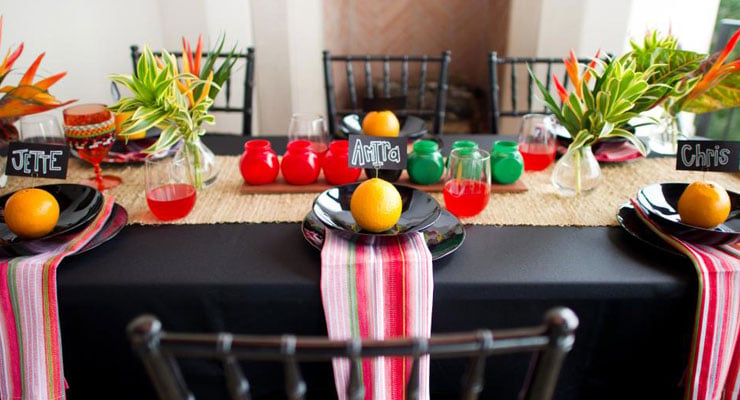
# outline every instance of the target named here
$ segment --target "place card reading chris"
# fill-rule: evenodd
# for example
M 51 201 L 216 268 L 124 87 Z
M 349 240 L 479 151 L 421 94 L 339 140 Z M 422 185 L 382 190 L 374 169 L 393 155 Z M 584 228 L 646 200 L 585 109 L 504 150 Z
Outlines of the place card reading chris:
M 726 172 L 738 172 L 740 165 L 740 141 L 694 140 L 679 140 L 677 148 L 676 165 L 677 170 L 717 171 Z
M 407 156 L 407 139 L 402 137 L 380 137 L 361 135 L 349 135 L 349 167 L 389 169 L 397 170 L 406 168 Z
M 67 146 L 49 144 L 22 142 L 9 142 L 6 167 L 6 175 L 62 179 L 66 179 L 69 154 L 69 150 Z

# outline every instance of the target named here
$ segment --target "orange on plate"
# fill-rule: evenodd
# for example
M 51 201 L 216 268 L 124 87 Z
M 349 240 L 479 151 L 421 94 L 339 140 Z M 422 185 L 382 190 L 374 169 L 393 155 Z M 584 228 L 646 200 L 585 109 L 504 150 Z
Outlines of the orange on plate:
M 392 137 L 398 137 L 400 130 L 400 123 L 395 114 L 391 111 L 371 111 L 364 116 L 362 123 L 362 130 L 364 134 L 369 136 Z
M 359 184 L 351 196 L 350 205 L 350 210 L 353 217 L 359 226 L 364 229 L 371 232 L 382 232 L 391 228 L 397 223 L 400 218 L 402 210 L 402 199 L 397 189 L 390 183 L 384 180 L 377 178 L 373 178 Z
M 41 237 L 51 232 L 54 228 L 59 218 L 60 208 L 58 203 L 54 196 L 45 190 L 34 188 L 28 188 L 19 190 L 10 196 L 7 201 L 4 208 L 4 213 L 5 223 L 12 232 L 22 238 L 31 239 Z
M 731 207 L 730 197 L 724 188 L 716 182 L 706 181 L 697 181 L 688 185 L 680 197 L 677 206 L 677 210 L 683 223 L 694 226 L 704 228 L 712 228 L 724 222 L 729 215 Z

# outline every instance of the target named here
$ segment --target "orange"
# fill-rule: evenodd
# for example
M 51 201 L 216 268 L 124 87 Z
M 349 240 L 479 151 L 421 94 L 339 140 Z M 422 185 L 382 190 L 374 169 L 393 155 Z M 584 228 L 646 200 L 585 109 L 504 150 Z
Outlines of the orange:
M 361 228 L 371 232 L 383 232 L 393 227 L 399 220 L 402 210 L 402 200 L 399 192 L 392 184 L 384 180 L 377 178 L 373 178 L 361 183 L 356 189 L 351 196 L 350 205 L 350 211 L 355 220 Z
M 11 231 L 20 237 L 29 239 L 41 237 L 51 232 L 54 228 L 59 218 L 60 209 L 57 200 L 48 192 L 44 190 L 35 188 L 28 188 L 19 190 L 10 196 L 7 201 L 4 208 L 4 213 L 5 223 Z
M 731 208 L 731 204 L 729 196 L 725 189 L 720 185 L 714 182 L 708 181 L 697 181 L 688 185 L 680 197 L 678 203 L 678 211 L 682 222 L 686 224 L 704 228 L 712 228 L 724 222 L 727 218 Z
M 122 131 L 122 124 L 132 116 L 134 112 L 120 112 L 115 114 L 116 138 L 122 140 L 135 140 L 144 138 L 146 133 L 144 130 L 133 132 L 129 134 L 123 135 L 119 135 Z
M 398 119 L 392 111 L 372 111 L 367 113 L 362 122 L 362 130 L 364 134 L 370 136 L 393 137 L 398 137 L 400 130 L 400 124 Z

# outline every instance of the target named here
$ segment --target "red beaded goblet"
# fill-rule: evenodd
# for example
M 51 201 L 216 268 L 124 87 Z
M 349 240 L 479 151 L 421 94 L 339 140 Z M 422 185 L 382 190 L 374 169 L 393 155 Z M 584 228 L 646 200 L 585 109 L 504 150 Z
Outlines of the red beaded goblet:
M 115 187 L 122 181 L 120 177 L 109 175 L 102 175 L 101 162 L 108 154 L 115 141 L 116 129 L 114 115 L 102 104 L 81 104 L 64 109 L 63 113 L 65 137 L 67 142 L 80 158 L 92 164 L 95 172 L 95 176 L 80 183 L 94 187 L 101 191 Z

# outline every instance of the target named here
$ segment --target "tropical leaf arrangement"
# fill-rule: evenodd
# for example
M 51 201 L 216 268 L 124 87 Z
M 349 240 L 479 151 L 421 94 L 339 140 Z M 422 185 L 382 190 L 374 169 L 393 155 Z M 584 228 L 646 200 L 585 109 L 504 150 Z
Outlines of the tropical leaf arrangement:
M 181 70 L 174 54 L 162 49 L 161 57 L 157 57 L 148 46 L 144 46 L 142 54 L 138 61 L 135 75 L 117 74 L 109 76 L 112 81 L 129 89 L 132 95 L 122 98 L 109 108 L 115 112 L 132 113 L 129 119 L 123 122 L 121 135 L 125 137 L 136 132 L 156 127 L 162 130 L 158 140 L 146 151 L 154 153 L 169 148 L 182 139 L 186 142 L 192 142 L 205 133 L 204 124 L 213 124 L 216 118 L 208 112 L 224 82 L 229 78 L 232 69 L 238 58 L 235 45 L 226 55 L 217 67 L 216 63 L 223 50 L 225 38 L 221 36 L 215 46 L 203 60 L 202 39 L 199 35 L 196 48 L 193 52 L 190 44 L 183 37 L 183 53 Z
M 600 59 L 598 53 L 582 73 L 576 55 L 571 51 L 570 58 L 564 60 L 568 76 L 572 83 L 572 89 L 569 93 L 554 75 L 553 76 L 560 102 L 556 101 L 539 79 L 529 70 L 530 74 L 540 91 L 546 106 L 555 116 L 561 125 L 570 132 L 573 139 L 568 150 L 575 151 L 606 138 L 621 137 L 631 141 L 644 155 L 646 151 L 643 143 L 623 127 L 633 118 L 639 114 L 638 103 L 652 89 L 649 80 L 655 69 L 651 68 L 642 72 L 638 71 L 635 62 L 622 58 L 604 61 Z
M 22 116 L 46 111 L 72 103 L 77 100 L 62 102 L 48 92 L 49 88 L 65 76 L 66 72 L 59 73 L 34 82 L 35 77 L 45 53 L 38 55 L 32 64 L 25 72 L 16 86 L 10 85 L 3 85 L 5 79 L 13 69 L 13 66 L 22 53 L 25 45 L 21 43 L 15 50 L 8 49 L 0 65 L 0 130 L 4 139 L 14 139 L 17 134 L 12 123 Z M 3 17 L 0 16 L 0 43 L 2 36 Z
M 651 77 L 653 91 L 661 94 L 653 105 L 662 104 L 669 114 L 674 115 L 681 111 L 703 113 L 740 106 L 740 60 L 727 61 L 740 38 L 740 28 L 728 41 L 722 51 L 714 55 L 678 49 L 678 39 L 671 35 L 661 36 L 656 30 L 648 33 L 641 44 L 631 41 L 632 50 L 624 56 L 636 61 L 638 71 L 645 71 L 655 65 L 658 72 Z

